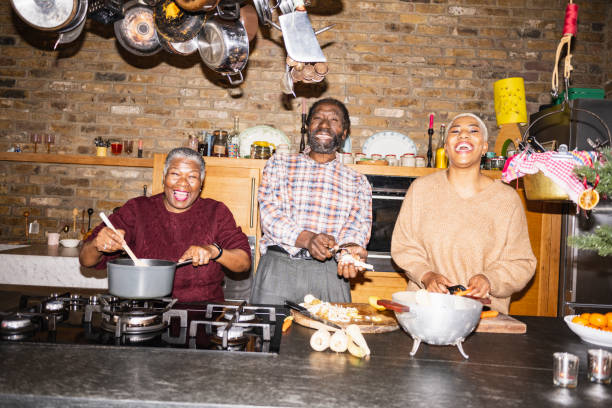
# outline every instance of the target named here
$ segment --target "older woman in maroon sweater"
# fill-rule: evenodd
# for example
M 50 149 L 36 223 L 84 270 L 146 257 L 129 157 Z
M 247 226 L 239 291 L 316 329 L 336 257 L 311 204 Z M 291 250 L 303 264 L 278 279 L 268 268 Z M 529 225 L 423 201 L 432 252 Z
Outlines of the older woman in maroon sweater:
M 205 174 L 203 158 L 196 152 L 186 148 L 176 148 L 169 153 L 165 163 L 163 177 L 164 192 L 150 197 L 143 196 L 131 199 L 109 217 L 118 234 L 102 224 L 98 225 L 82 247 L 79 258 L 82 266 L 105 268 L 107 261 L 118 257 L 124 240 L 139 258 L 162 259 L 180 262 L 190 258 L 193 264 L 177 268 L 174 281 L 172 296 L 182 302 L 209 301 L 222 301 L 224 297 L 221 285 L 224 275 L 221 266 L 238 273 L 247 271 L 251 264 L 250 247 L 246 236 L 237 225 L 230 211 L 223 203 L 200 196 Z

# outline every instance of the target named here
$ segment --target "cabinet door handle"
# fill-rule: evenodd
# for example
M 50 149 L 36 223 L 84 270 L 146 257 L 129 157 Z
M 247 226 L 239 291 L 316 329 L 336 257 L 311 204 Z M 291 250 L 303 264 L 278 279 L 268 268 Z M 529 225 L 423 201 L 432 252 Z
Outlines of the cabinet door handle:
M 256 206 L 255 199 L 255 178 L 251 176 L 251 198 L 250 219 L 250 223 L 249 221 L 250 228 L 254 228 L 254 218 L 255 204 Z

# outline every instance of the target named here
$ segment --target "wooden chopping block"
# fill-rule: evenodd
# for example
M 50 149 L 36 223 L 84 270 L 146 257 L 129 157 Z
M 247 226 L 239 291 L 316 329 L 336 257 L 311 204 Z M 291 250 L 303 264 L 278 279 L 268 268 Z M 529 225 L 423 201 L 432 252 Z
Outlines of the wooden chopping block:
M 510 316 L 500 313 L 499 315 L 493 318 L 489 318 L 481 319 L 480 322 L 475 331 L 477 332 L 492 333 L 499 333 L 522 334 L 526 333 L 527 328 L 526 324 Z
M 356 324 L 360 329 L 362 333 L 383 333 L 393 331 L 400 328 L 393 312 L 388 310 L 382 311 L 378 311 L 368 304 L 362 303 L 336 303 L 346 307 L 353 307 L 357 309 L 360 315 L 364 316 L 364 319 L 350 322 L 333 322 L 344 328 L 351 324 Z M 308 328 L 318 329 L 321 324 L 309 318 L 304 316 L 297 311 L 291 310 L 291 313 L 294 317 L 294 322 Z M 373 316 L 381 319 L 378 321 L 371 321 Z M 371 318 L 368 321 L 367 317 Z

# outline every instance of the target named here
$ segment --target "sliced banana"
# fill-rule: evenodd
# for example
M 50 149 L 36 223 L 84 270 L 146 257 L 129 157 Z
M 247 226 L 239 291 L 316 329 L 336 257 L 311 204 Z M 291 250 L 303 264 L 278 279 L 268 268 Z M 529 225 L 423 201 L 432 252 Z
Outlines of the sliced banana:
M 330 342 L 330 346 L 331 350 L 336 352 L 341 353 L 347 350 L 349 339 L 346 333 L 341 330 L 337 330 L 331 337 Z
M 330 343 L 331 336 L 329 332 L 325 329 L 321 328 L 312 335 L 310 339 L 310 344 L 312 348 L 316 351 L 324 351 L 329 347 Z

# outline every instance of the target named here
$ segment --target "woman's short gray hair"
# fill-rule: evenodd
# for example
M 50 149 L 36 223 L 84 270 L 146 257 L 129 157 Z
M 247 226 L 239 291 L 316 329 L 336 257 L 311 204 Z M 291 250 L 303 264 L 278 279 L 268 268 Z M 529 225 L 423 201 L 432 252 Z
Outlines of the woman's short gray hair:
M 462 117 L 470 117 L 476 120 L 481 131 L 485 142 L 488 141 L 488 131 L 486 125 L 482 119 L 476 115 L 472 113 L 461 113 L 452 118 L 449 123 L 446 130 L 450 130 L 450 128 L 455 120 Z
M 197 152 L 190 148 L 183 147 L 173 149 L 169 152 L 166 158 L 163 171 L 163 179 L 166 175 L 171 162 L 177 158 L 190 160 L 195 162 L 199 165 L 200 169 L 200 178 L 203 182 L 205 174 L 205 163 L 201 155 Z

